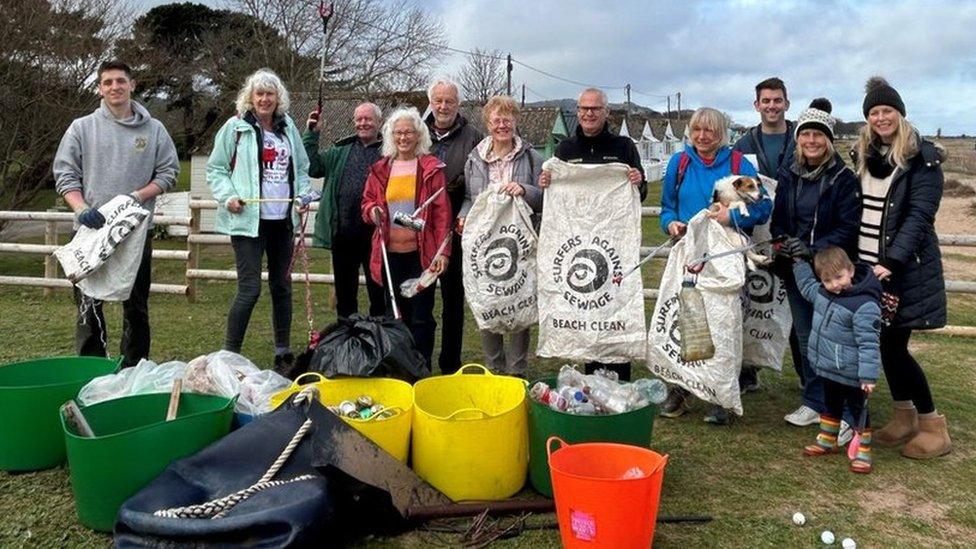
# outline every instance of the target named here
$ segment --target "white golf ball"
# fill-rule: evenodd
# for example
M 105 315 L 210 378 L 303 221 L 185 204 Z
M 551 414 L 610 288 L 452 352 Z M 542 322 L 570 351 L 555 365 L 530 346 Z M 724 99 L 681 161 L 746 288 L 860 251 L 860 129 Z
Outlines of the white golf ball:
M 827 545 L 833 544 L 835 541 L 835 537 L 833 533 L 828 530 L 824 530 L 821 534 L 820 538 L 823 543 Z
M 842 540 L 842 545 L 843 549 L 856 549 L 857 545 L 855 541 L 851 538 L 846 538 Z
M 801 512 L 797 512 L 792 515 L 792 520 L 795 525 L 800 526 L 804 525 L 806 521 L 805 517 Z

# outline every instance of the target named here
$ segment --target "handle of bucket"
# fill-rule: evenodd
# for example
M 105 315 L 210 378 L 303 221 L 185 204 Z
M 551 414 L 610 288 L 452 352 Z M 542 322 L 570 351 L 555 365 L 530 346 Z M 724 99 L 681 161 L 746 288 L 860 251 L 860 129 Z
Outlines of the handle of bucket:
M 669 455 L 664 453 L 660 462 L 652 471 L 647 474 L 647 476 L 651 476 L 658 472 L 658 471 L 663 469 L 666 465 L 669 459 Z
M 321 373 L 315 372 L 306 372 L 296 377 L 292 384 L 292 387 L 299 387 L 305 385 L 299 381 L 306 377 L 312 377 L 317 379 L 312 383 L 328 381 Z
M 385 407 L 368 418 L 358 418 L 360 419 L 353 418 L 349 418 L 355 421 L 365 423 L 369 422 L 378 421 L 378 417 L 381 413 L 389 411 L 394 412 L 393 416 L 385 418 L 382 420 L 391 419 L 398 414 L 403 413 L 403 409 L 397 405 L 393 407 Z
M 470 363 L 464 365 L 457 370 L 453 375 L 462 375 L 467 368 L 472 367 L 477 368 L 481 370 L 482 375 L 493 375 L 490 370 L 486 367 L 480 364 L 474 363 Z
M 551 436 L 547 439 L 546 444 L 547 462 L 551 459 L 552 451 L 552 442 L 558 442 L 561 447 L 570 446 L 563 439 L 557 436 Z
M 485 411 L 477 408 L 464 408 L 457 410 L 442 419 L 449 420 L 464 420 L 481 419 L 493 417 Z M 465 418 L 461 417 L 455 417 L 460 414 L 465 413 L 470 413 L 475 412 L 481 415 L 476 418 L 469 417 Z

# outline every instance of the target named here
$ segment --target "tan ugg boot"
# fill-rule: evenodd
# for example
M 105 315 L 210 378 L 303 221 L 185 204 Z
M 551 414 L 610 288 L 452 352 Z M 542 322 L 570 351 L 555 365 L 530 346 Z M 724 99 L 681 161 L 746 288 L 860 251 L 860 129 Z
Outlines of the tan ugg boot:
M 945 416 L 939 415 L 930 418 L 918 417 L 919 433 L 907 443 L 901 452 L 903 456 L 915 459 L 925 459 L 938 457 L 948 454 L 951 450 L 951 441 L 949 435 Z
M 913 407 L 909 408 L 894 407 L 892 419 L 880 429 L 874 431 L 873 438 L 873 443 L 879 446 L 883 446 L 888 447 L 900 445 L 912 439 L 919 431 L 919 423 L 917 410 Z

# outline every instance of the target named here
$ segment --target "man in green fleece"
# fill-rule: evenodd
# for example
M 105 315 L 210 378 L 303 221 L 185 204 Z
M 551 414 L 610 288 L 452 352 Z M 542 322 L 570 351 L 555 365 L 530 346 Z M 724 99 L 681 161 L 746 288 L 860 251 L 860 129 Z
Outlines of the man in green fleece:
M 358 297 L 360 269 L 365 273 L 370 316 L 382 316 L 386 310 L 384 290 L 369 277 L 373 227 L 364 223 L 361 212 L 363 193 L 370 166 L 381 157 L 380 127 L 382 123 L 382 111 L 377 105 L 364 101 L 353 110 L 353 124 L 355 133 L 339 140 L 323 152 L 319 154 L 319 112 L 313 112 L 307 123 L 308 130 L 302 138 L 310 161 L 309 177 L 325 177 L 313 238 L 313 245 L 331 250 L 338 317 L 347 317 L 358 312 Z
M 155 197 L 174 187 L 179 170 L 179 163 L 174 143 L 161 122 L 152 118 L 144 107 L 130 98 L 135 86 L 129 66 L 118 61 L 106 61 L 99 66 L 97 88 L 102 100 L 99 108 L 89 115 L 74 120 L 61 140 L 53 165 L 56 189 L 76 215 L 75 230 L 81 225 L 96 229 L 105 224 L 105 218 L 97 209 L 116 196 L 128 194 L 150 212 L 154 209 Z M 120 346 L 123 367 L 132 366 L 150 354 L 150 335 L 148 305 L 151 271 L 151 238 L 147 235 L 131 296 L 123 304 L 123 332 Z M 84 297 L 76 287 L 74 293 L 78 311 L 76 334 L 76 350 L 79 355 L 106 356 L 107 339 L 101 302 Z

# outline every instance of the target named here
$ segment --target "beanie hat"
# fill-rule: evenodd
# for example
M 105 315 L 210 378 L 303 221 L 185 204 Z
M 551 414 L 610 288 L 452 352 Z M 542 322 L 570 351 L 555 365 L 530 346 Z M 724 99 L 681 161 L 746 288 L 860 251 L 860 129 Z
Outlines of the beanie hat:
M 830 141 L 834 140 L 833 129 L 836 121 L 830 114 L 832 110 L 832 106 L 829 100 L 822 98 L 818 98 L 813 100 L 808 108 L 802 112 L 797 120 L 794 131 L 794 138 L 796 138 L 803 129 L 816 129 L 824 133 Z
M 897 91 L 883 78 L 879 76 L 873 76 L 867 82 L 865 86 L 865 97 L 863 103 L 863 114 L 866 120 L 869 112 L 873 107 L 880 105 L 886 105 L 891 107 L 900 112 L 904 118 L 906 114 L 905 104 Z

